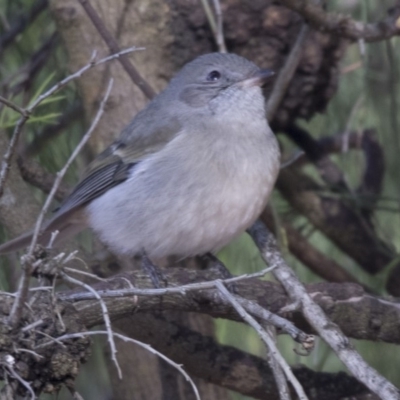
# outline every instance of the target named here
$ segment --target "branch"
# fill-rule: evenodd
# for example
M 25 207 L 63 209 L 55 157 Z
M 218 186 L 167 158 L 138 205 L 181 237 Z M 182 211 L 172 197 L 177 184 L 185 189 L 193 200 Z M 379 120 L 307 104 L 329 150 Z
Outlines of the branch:
M 145 313 L 170 310 L 203 313 L 213 317 L 241 321 L 236 312 L 227 304 L 213 298 L 213 292 L 200 286 L 188 296 L 182 286 L 192 284 L 208 284 L 212 287 L 215 280 L 224 278 L 218 268 L 209 267 L 205 270 L 192 270 L 176 267 L 162 270 L 170 288 L 165 289 L 150 289 L 153 287 L 149 277 L 137 271 L 130 271 L 91 286 L 104 298 L 112 320 L 133 314 L 131 312 Z M 358 285 L 350 283 L 335 284 L 330 282 L 306 285 L 307 291 L 333 321 L 340 326 L 347 336 L 358 339 L 400 344 L 400 306 L 396 301 L 384 298 L 380 299 L 369 295 Z M 250 278 L 238 280 L 235 284 L 237 295 L 252 302 L 274 314 L 278 314 L 286 306 L 292 302 L 280 285 L 273 282 Z M 76 289 L 58 293 L 59 300 L 68 304 L 72 302 L 81 319 L 88 328 L 102 323 L 103 318 L 101 310 L 96 300 L 90 300 L 90 294 Z M 299 312 L 285 313 L 285 319 L 296 322 L 296 326 L 307 332 L 312 332 L 310 326 Z M 263 318 L 267 323 L 272 322 L 267 318 Z M 137 296 L 134 303 L 131 296 Z M 135 289 L 129 289 L 130 285 L 134 285 Z M 0 296 L 0 300 L 4 302 L 5 298 Z M 160 303 L 160 295 L 164 301 Z M 301 341 L 307 342 L 301 337 Z
M 275 82 L 271 93 L 266 104 L 266 115 L 268 121 L 272 121 L 286 93 L 288 87 L 300 62 L 303 51 L 305 41 L 309 32 L 309 27 L 304 23 L 295 42 L 287 58 L 283 67 L 279 73 L 278 77 Z
M 235 296 L 230 293 L 222 283 L 221 281 L 216 281 L 216 287 L 224 297 L 228 300 L 244 321 L 254 328 L 265 344 L 274 360 L 277 362 L 284 373 L 287 379 L 294 387 L 299 400 L 309 400 L 303 388 L 298 381 L 287 363 L 279 351 L 273 339 L 251 315 L 241 306 L 240 302 L 235 299 Z
M 54 184 L 55 179 L 55 175 L 51 173 L 46 171 L 39 163 L 34 160 L 30 159 L 25 159 L 19 156 L 17 159 L 17 162 L 21 176 L 23 180 L 36 187 L 43 191 L 45 194 L 49 194 Z M 68 185 L 61 183 L 58 188 L 54 196 L 55 199 L 60 202 L 69 194 L 71 189 Z
M 354 41 L 362 39 L 367 42 L 373 42 L 388 39 L 394 36 L 400 35 L 400 24 L 399 20 L 400 14 L 400 3 L 398 0 L 395 6 L 389 12 L 390 15 L 385 19 L 381 21 L 373 23 L 364 23 L 354 20 L 346 15 L 335 14 L 325 12 L 321 6 L 315 4 L 309 0 L 280 0 L 285 6 L 297 12 L 315 29 L 328 32 L 339 35 Z
M 276 184 L 277 188 L 288 201 L 293 208 L 308 218 L 310 222 L 336 244 L 340 249 L 351 257 L 364 269 L 370 273 L 377 273 L 387 266 L 395 257 L 392 250 L 381 240 L 375 235 L 374 231 L 370 229 L 360 217 L 359 213 L 348 205 L 344 204 L 340 196 L 324 195 L 322 187 L 316 184 L 314 180 L 293 168 L 286 168 L 281 170 Z
M 78 0 L 82 6 L 95 27 L 104 41 L 107 45 L 112 53 L 116 53 L 121 52 L 117 42 L 108 30 L 99 16 L 96 11 L 88 0 Z M 131 79 L 138 87 L 147 98 L 151 100 L 156 94 L 153 88 L 146 81 L 140 74 L 135 67 L 127 57 L 121 56 L 119 60 L 121 64 Z
M 300 261 L 312 271 L 329 282 L 336 282 L 340 283 L 347 282 L 359 283 L 356 277 L 355 277 L 340 265 L 332 259 L 328 257 L 317 249 L 296 229 L 290 224 L 290 223 L 282 222 L 280 226 L 287 241 L 289 251 Z M 275 222 L 268 206 L 264 211 L 261 217 L 262 221 L 267 225 L 269 229 L 275 233 Z
M 286 263 L 282 257 L 277 247 L 275 240 L 265 227 L 262 222 L 257 222 L 248 230 L 266 263 L 279 266 L 273 270 L 274 277 L 280 282 L 287 292 L 294 303 L 298 303 L 302 313 L 310 324 L 333 350 L 349 370 L 358 380 L 366 385 L 370 390 L 381 398 L 387 400 L 400 400 L 400 391 L 392 384 L 366 363 L 362 357 L 358 354 L 340 328 L 327 318 L 323 311 L 313 300 L 290 267 Z
M 20 107 L 14 103 L 1 96 L 0 97 L 0 103 L 2 103 L 4 104 L 15 111 L 19 113 L 23 116 L 28 116 L 26 110 Z

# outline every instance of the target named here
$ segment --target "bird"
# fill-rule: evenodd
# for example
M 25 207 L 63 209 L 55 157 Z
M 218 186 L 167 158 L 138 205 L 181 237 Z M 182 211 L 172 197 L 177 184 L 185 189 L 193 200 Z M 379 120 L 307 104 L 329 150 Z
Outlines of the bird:
M 150 102 L 122 131 L 119 137 L 92 161 L 79 182 L 43 227 L 38 240 L 39 245 L 47 246 L 53 231 L 59 231 L 53 246 L 89 227 L 110 250 L 122 256 L 133 256 L 144 252 L 151 260 L 171 256 L 182 258 L 216 252 L 242 233 L 254 223 L 265 207 L 273 189 L 280 168 L 280 152 L 278 142 L 267 121 L 262 87 L 274 75 L 270 69 L 261 69 L 247 59 L 232 53 L 208 53 L 200 56 L 188 63 L 172 78 L 167 87 Z M 0 254 L 18 250 L 29 244 L 32 238 L 32 231 L 0 245 Z

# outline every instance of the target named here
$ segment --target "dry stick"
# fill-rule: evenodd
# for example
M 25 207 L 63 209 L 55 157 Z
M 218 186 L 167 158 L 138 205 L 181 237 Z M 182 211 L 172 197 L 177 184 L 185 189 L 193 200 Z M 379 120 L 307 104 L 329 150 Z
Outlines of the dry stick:
M 220 53 L 227 53 L 227 51 L 224 38 L 223 27 L 223 18 L 220 4 L 219 0 L 213 0 L 215 10 L 216 20 L 216 32 L 215 34 L 216 38 L 216 42 Z
M 267 360 L 272 372 L 278 388 L 279 394 L 281 400 L 291 400 L 290 390 L 285 376 L 283 371 L 280 367 L 278 363 L 270 349 L 267 349 Z M 277 344 L 276 337 L 276 330 L 273 326 L 265 324 L 264 328 L 267 333 L 273 339 L 275 344 Z
M 119 378 L 122 379 L 122 372 L 117 359 L 116 354 L 117 352 L 114 340 L 114 333 L 111 326 L 111 322 L 108 310 L 106 305 L 102 298 L 97 294 L 96 290 L 91 287 L 91 286 L 84 283 L 78 280 L 73 278 L 62 272 L 60 276 L 66 281 L 84 288 L 93 294 L 99 302 L 102 309 L 103 317 L 106 329 L 111 352 L 111 357 L 117 369 Z M 59 340 L 59 338 L 56 339 Z
M 280 353 L 275 344 L 274 341 L 266 331 L 262 327 L 240 304 L 236 299 L 235 296 L 230 293 L 221 281 L 216 281 L 215 286 L 219 291 L 231 304 L 242 318 L 251 326 L 254 328 L 268 348 L 271 354 L 278 363 L 289 381 L 293 386 L 298 396 L 299 400 L 309 400 L 303 388 L 294 375 L 290 367 Z
M 211 30 L 213 34 L 216 41 L 217 43 L 217 24 L 215 20 L 215 18 L 209 3 L 208 0 L 200 0 L 201 3 L 204 11 L 206 15 L 207 20 L 211 28 Z
M 107 45 L 112 53 L 116 53 L 120 51 L 119 47 L 117 42 L 112 35 L 108 30 L 99 16 L 96 11 L 88 0 L 78 0 L 81 5 L 104 41 Z M 154 98 L 156 94 L 152 87 L 143 78 L 135 67 L 127 57 L 120 57 L 119 60 L 121 64 L 132 80 L 138 87 L 148 99 Z
M 15 326 L 21 317 L 22 310 L 28 294 L 29 288 L 32 255 L 37 242 L 38 237 L 44 217 L 57 190 L 67 170 L 75 158 L 86 143 L 97 125 L 104 111 L 105 104 L 110 94 L 113 82 L 112 78 L 109 83 L 104 97 L 101 103 L 98 111 L 89 129 L 83 137 L 62 170 L 58 173 L 53 185 L 52 189 L 40 213 L 36 223 L 32 240 L 27 255 L 23 257 L 24 272 L 20 280 L 16 299 L 13 305 L 9 318 L 9 323 L 13 326 Z M 47 93 L 54 93 L 55 89 L 51 88 Z M 39 104 L 38 100 L 33 104 Z M 63 83 L 68 79 L 64 79 Z M 59 85 L 55 85 L 55 87 L 59 87 Z M 39 96 L 43 99 L 43 96 Z
M 16 111 L 22 115 L 23 116 L 27 115 L 27 111 L 14 103 L 1 96 L 0 97 L 0 102 L 4 104 L 15 111 Z
M 286 263 L 278 249 L 275 239 L 265 226 L 261 221 L 257 221 L 248 231 L 260 251 L 261 255 L 265 262 L 278 266 L 273 271 L 274 276 L 283 286 L 293 302 L 297 302 L 300 306 L 303 314 L 309 323 L 324 341 L 329 345 L 352 374 L 375 394 L 385 400 L 400 400 L 400 391 L 383 377 L 374 369 L 366 363 L 353 347 L 350 342 L 337 325 L 327 318 L 320 306 L 315 303 L 309 295 L 306 290 L 293 271 Z
M 200 0 L 204 11 L 212 32 L 220 53 L 226 53 L 227 51 L 224 38 L 223 29 L 223 22 L 221 9 L 220 5 L 219 0 L 213 0 L 215 11 L 216 19 L 213 12 L 208 1 L 209 0 Z
M 272 92 L 266 104 L 266 112 L 267 120 L 271 121 L 275 115 L 278 108 L 286 92 L 290 82 L 300 61 L 302 55 L 303 45 L 310 29 L 307 24 L 303 24 L 299 34 L 293 47 L 291 50 L 289 55 L 275 82 Z
M 126 342 L 130 342 L 138 345 L 148 351 L 156 355 L 161 358 L 166 362 L 178 370 L 191 385 L 195 394 L 197 400 L 201 400 L 198 390 L 194 382 L 181 366 L 163 354 L 159 352 L 149 345 L 126 336 L 118 333 L 114 332 L 114 336 Z M 80 338 L 90 335 L 95 335 L 104 334 L 108 335 L 108 331 L 91 331 L 87 332 L 66 334 L 57 338 L 58 341 L 69 340 L 69 339 Z M 35 349 L 42 348 L 52 344 L 54 342 L 50 341 L 36 346 Z
M 27 390 L 30 394 L 32 400 L 36 400 L 36 396 L 33 390 L 31 385 L 20 376 L 13 368 L 11 364 L 7 364 L 6 367 L 9 371 L 12 377 L 21 383 Z
M 203 282 L 199 282 L 175 287 L 157 288 L 159 289 L 154 288 L 144 289 L 132 287 L 128 289 L 108 290 L 100 290 L 96 291 L 104 298 L 111 297 L 122 297 L 131 295 L 158 296 L 169 294 L 178 293 L 185 295 L 187 291 L 210 289 L 215 287 L 215 281 L 207 281 Z M 256 273 L 246 274 L 222 280 L 223 282 L 228 284 L 248 279 L 256 278 L 260 278 L 272 271 L 275 266 L 271 266 Z M 93 299 L 94 297 L 89 293 L 80 293 L 64 294 L 60 291 L 59 296 L 60 300 L 67 301 L 76 301 Z M 113 280 L 122 278 L 118 276 L 111 278 Z M 5 291 L 3 294 L 7 294 Z

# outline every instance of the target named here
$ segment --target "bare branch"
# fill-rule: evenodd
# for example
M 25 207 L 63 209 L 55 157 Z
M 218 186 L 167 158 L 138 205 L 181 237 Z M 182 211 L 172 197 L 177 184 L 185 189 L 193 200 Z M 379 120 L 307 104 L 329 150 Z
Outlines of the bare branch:
M 49 194 L 54 184 L 56 177 L 57 176 L 49 172 L 39 164 L 36 160 L 29 158 L 18 156 L 17 159 L 17 164 L 19 168 L 20 173 L 23 180 L 36 187 L 43 191 L 45 194 Z M 58 188 L 54 196 L 55 199 L 60 202 L 63 200 L 70 191 L 71 188 L 65 183 L 61 183 Z
M 235 296 L 228 291 L 221 281 L 217 281 L 215 285 L 222 295 L 229 301 L 239 314 L 249 325 L 253 327 L 266 345 L 272 355 L 284 372 L 286 377 L 293 386 L 300 400 L 309 400 L 303 388 L 294 375 L 290 367 L 280 353 L 274 341 L 270 336 L 254 318 L 250 316 L 242 306 L 236 301 Z
M 274 353 L 269 349 L 267 349 L 267 357 L 268 363 L 271 369 L 275 379 L 279 392 L 280 400 L 291 400 L 290 390 L 288 384 L 288 382 L 283 371 L 278 362 L 274 357 Z M 267 333 L 271 338 L 277 345 L 276 336 L 276 329 L 269 325 L 265 325 L 264 328 Z
M 304 23 L 287 59 L 276 80 L 271 94 L 266 104 L 266 110 L 267 120 L 272 121 L 280 104 L 284 97 L 291 80 L 299 63 L 302 55 L 303 47 L 309 31 L 309 27 Z
M 216 20 L 216 42 L 218 46 L 219 52 L 224 53 L 228 52 L 227 51 L 224 38 L 223 27 L 223 18 L 220 4 L 219 0 L 213 0 L 215 10 Z
M 38 97 L 27 109 L 27 110 L 31 112 L 45 99 L 52 95 L 70 82 L 82 76 L 86 72 L 91 69 L 95 67 L 119 58 L 129 53 L 136 51 L 144 50 L 144 48 L 131 47 L 110 55 L 95 62 L 96 52 L 93 53 L 92 57 L 90 62 L 80 69 L 59 82 L 47 91 Z
M 19 113 L 23 116 L 28 116 L 26 110 L 20 107 L 14 103 L 1 96 L 0 97 L 0 103 L 2 103 L 4 104 L 15 111 Z
M 74 278 L 70 277 L 66 274 L 62 272 L 61 277 L 66 281 L 78 286 L 82 287 L 92 293 L 99 302 L 101 306 L 105 325 L 109 344 L 111 352 L 111 357 L 117 369 L 119 378 L 122 379 L 122 372 L 117 359 L 116 354 L 117 352 L 114 340 L 114 333 L 112 329 L 111 324 L 109 313 L 107 307 L 105 303 L 98 293 L 90 286 Z M 58 337 L 57 340 L 61 340 Z
M 94 8 L 88 0 L 78 0 L 84 9 L 90 19 L 102 38 L 109 48 L 112 53 L 116 53 L 120 52 L 120 50 L 117 42 L 115 39 L 106 27 Z M 154 98 L 156 94 L 154 90 L 144 78 L 140 74 L 135 67 L 127 57 L 120 56 L 119 60 L 121 64 L 132 80 L 138 87 L 148 99 Z
M 11 376 L 15 379 L 26 388 L 30 395 L 30 398 L 33 400 L 37 399 L 36 398 L 36 396 L 33 390 L 31 385 L 18 374 L 14 369 L 11 363 L 7 363 L 6 366 L 6 367 L 9 371 Z
M 328 319 L 322 309 L 313 300 L 290 267 L 285 262 L 277 247 L 275 239 L 262 222 L 257 221 L 249 231 L 249 232 L 258 247 L 265 262 L 279 266 L 272 271 L 274 275 L 286 290 L 288 294 L 294 302 L 299 302 L 301 307 L 301 311 L 309 323 L 333 350 L 354 376 L 368 387 L 373 393 L 386 400 L 400 400 L 400 391 L 392 384 L 366 363 L 353 347 L 346 336 L 342 332 L 338 326 Z
M 400 1 L 397 1 L 395 6 L 389 12 L 390 15 L 384 20 L 373 23 L 364 23 L 354 20 L 347 15 L 343 15 L 325 12 L 321 6 L 315 4 L 309 0 L 280 0 L 285 6 L 301 14 L 310 25 L 315 29 L 325 31 L 339 35 L 355 41 L 361 39 L 367 42 L 381 41 L 396 36 L 400 35 L 400 25 L 399 21 L 400 13 Z

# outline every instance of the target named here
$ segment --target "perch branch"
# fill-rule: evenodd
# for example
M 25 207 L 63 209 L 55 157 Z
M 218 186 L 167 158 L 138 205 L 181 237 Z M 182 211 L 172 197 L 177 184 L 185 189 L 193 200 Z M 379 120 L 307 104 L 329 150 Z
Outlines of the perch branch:
M 388 400 L 400 400 L 400 391 L 392 384 L 366 363 L 362 357 L 358 354 L 351 344 L 349 340 L 342 332 L 338 326 L 328 319 L 323 311 L 313 300 L 292 270 L 286 263 L 278 249 L 275 239 L 262 222 L 258 221 L 248 230 L 260 251 L 265 262 L 279 266 L 273 270 L 273 274 L 286 290 L 293 302 L 300 304 L 301 311 L 309 323 L 333 350 L 350 371 L 359 381 L 363 383 L 374 393 L 381 398 Z

